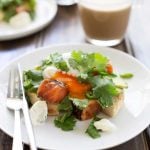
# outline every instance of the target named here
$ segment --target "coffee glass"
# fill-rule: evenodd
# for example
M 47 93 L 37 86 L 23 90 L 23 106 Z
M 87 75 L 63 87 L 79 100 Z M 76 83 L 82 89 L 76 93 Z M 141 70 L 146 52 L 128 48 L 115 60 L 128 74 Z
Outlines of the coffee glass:
M 131 10 L 132 0 L 79 0 L 78 4 L 81 20 L 86 36 L 86 40 L 91 43 L 95 45 L 104 46 L 113 46 L 119 44 L 123 39 L 128 26 L 129 18 Z

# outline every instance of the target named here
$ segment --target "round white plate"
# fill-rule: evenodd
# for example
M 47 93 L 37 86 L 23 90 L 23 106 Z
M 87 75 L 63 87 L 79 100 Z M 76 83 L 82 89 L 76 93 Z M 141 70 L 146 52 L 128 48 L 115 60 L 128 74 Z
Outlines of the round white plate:
M 133 78 L 127 80 L 129 87 L 125 92 L 125 98 L 124 105 L 116 117 L 109 119 L 116 125 L 117 129 L 110 133 L 102 133 L 100 138 L 96 139 L 91 139 L 88 135 L 84 133 L 88 125 L 89 121 L 78 121 L 76 126 L 74 130 L 69 132 L 65 132 L 54 126 L 53 120 L 52 116 L 48 118 L 47 122 L 39 126 L 34 127 L 35 134 L 37 146 L 41 148 L 49 149 L 74 150 L 84 150 L 103 149 L 112 147 L 127 141 L 134 137 L 145 129 L 149 125 L 150 121 L 150 116 L 149 118 L 150 110 L 150 71 L 142 64 L 134 58 L 118 50 L 110 48 L 99 47 L 90 45 L 83 44 L 77 45 L 78 44 L 70 45 L 61 45 L 42 48 L 38 50 L 18 58 L 14 61 L 1 70 L 0 75 L 0 126 L 2 130 L 12 136 L 13 134 L 13 113 L 7 109 L 5 105 L 6 101 L 6 86 L 7 86 L 9 70 L 15 65 L 19 62 L 23 69 L 28 69 L 32 68 L 40 63 L 42 59 L 46 58 L 50 53 L 57 52 L 62 53 L 69 52 L 73 50 L 81 50 L 87 52 L 99 52 L 109 57 L 114 67 L 118 73 L 125 73 L 129 72 L 134 74 Z M 24 121 L 22 121 L 22 127 L 23 140 L 26 144 L 29 142 L 27 136 Z
M 73 5 L 77 3 L 77 0 L 56 0 L 58 5 L 63 6 L 68 6 Z
M 57 12 L 57 7 L 56 0 L 37 0 L 36 16 L 34 20 L 28 25 L 22 28 L 15 28 L 6 23 L 2 22 L 0 22 L 0 41 L 9 40 L 15 39 L 27 36 L 32 34 L 38 31 L 39 31 L 49 24 L 54 18 Z

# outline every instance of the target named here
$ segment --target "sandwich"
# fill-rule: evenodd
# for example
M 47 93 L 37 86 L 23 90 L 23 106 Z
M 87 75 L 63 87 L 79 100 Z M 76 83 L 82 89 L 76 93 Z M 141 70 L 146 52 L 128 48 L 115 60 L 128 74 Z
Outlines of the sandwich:
M 24 85 L 29 102 L 31 106 L 38 101 L 46 101 L 48 109 L 48 116 L 58 116 L 62 113 L 59 105 L 66 105 L 66 110 L 68 105 L 72 108 L 72 113 L 77 119 L 82 120 L 87 120 L 95 117 L 98 113 L 103 113 L 109 116 L 109 117 L 113 117 L 117 115 L 123 104 L 124 98 L 124 88 L 127 88 L 127 85 L 123 82 L 118 82 L 117 78 L 109 59 L 101 54 L 97 53 L 93 53 L 89 54 L 81 51 L 73 51 L 70 56 L 65 57 L 60 54 L 55 53 L 50 55 L 46 60 L 44 60 L 41 66 L 36 67 L 34 71 L 33 70 L 25 71 L 24 74 Z

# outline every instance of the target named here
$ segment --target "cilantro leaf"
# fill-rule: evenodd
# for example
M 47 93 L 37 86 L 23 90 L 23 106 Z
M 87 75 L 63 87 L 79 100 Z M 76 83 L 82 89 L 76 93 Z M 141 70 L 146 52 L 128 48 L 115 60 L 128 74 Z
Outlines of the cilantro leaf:
M 42 65 L 40 66 L 38 66 L 44 70 L 47 66 L 52 65 L 52 61 L 50 55 L 49 55 L 46 59 L 42 61 Z
M 91 65 L 94 59 L 94 55 L 93 53 L 91 54 L 84 53 L 81 51 L 74 51 L 71 53 L 71 57 L 73 57 L 69 59 L 70 66 L 73 68 L 78 70 L 82 72 L 86 71 L 86 67 L 87 68 L 93 67 Z
M 35 92 L 36 92 L 40 84 L 43 79 L 42 72 L 41 71 L 33 70 L 27 70 L 29 71 L 25 71 L 23 75 L 24 81 L 24 87 L 26 91 Z
M 54 122 L 56 127 L 57 126 L 59 128 L 60 128 L 65 131 L 73 130 L 74 126 L 75 126 L 76 120 L 74 116 L 73 115 L 73 107 L 71 101 L 67 96 L 63 101 L 59 104 L 58 109 L 60 113 L 60 115 L 56 118 L 55 118 Z
M 82 100 L 75 98 L 73 98 L 71 99 L 73 103 L 78 109 L 82 110 L 87 107 L 89 102 L 88 99 L 84 99 Z
M 64 71 L 69 71 L 69 69 L 66 62 L 64 60 L 61 54 L 55 53 L 50 55 L 52 62 L 56 67 L 56 68 L 60 69 Z
M 68 116 L 65 114 L 64 114 L 60 116 L 54 120 L 55 126 L 58 126 L 56 127 L 63 129 L 61 130 L 68 131 L 73 130 L 74 127 L 76 122 L 75 117 L 71 115 L 72 116 Z M 65 117 L 66 115 L 67 117 Z
M 65 72 L 69 71 L 69 69 L 67 65 L 67 64 L 63 58 L 61 54 L 57 53 L 52 53 L 54 54 L 50 54 L 47 58 L 47 59 L 44 60 L 42 64 L 42 68 L 45 69 L 47 66 L 52 65 L 53 65 L 57 68 L 62 70 L 63 71 L 67 71 Z
M 105 71 L 106 67 L 106 65 L 107 65 L 109 60 L 108 59 L 107 57 L 103 56 L 103 55 L 98 53 L 94 53 L 94 58 L 95 56 L 94 62 L 94 66 L 96 70 L 100 73 L 100 72 Z
M 108 62 L 108 58 L 107 58 L 101 54 L 99 53 L 85 53 L 81 51 L 73 51 L 71 54 L 71 59 L 70 57 L 68 61 L 70 66 L 74 69 L 76 69 L 80 71 L 81 75 L 85 75 L 83 76 L 84 80 L 86 78 L 92 73 L 95 71 L 97 71 L 99 73 L 103 71 L 104 72 L 106 72 L 106 66 Z M 82 76 L 80 76 L 81 77 L 82 79 Z
M 113 96 L 117 95 L 115 94 L 117 93 L 118 94 L 116 90 L 112 85 L 106 85 L 102 87 L 97 87 L 93 90 L 94 92 L 92 93 L 96 96 L 94 97 L 97 97 L 98 101 L 100 102 L 101 106 L 105 108 L 106 107 L 112 106 L 113 104 Z
M 64 97 L 66 98 L 58 105 L 58 108 L 59 112 L 72 112 L 73 110 L 72 104 L 70 99 L 68 97 Z
M 99 131 L 95 128 L 94 123 L 95 121 L 99 121 L 101 119 L 97 117 L 93 119 L 90 123 L 86 131 L 87 134 L 94 139 L 101 137 L 100 136 L 100 135 Z
M 90 96 L 96 98 L 99 102 L 101 106 L 105 108 L 105 107 L 109 107 L 109 106 L 113 105 L 113 100 L 114 96 L 116 96 L 119 94 L 119 90 L 118 92 L 117 88 L 111 79 L 105 77 L 105 79 L 103 76 L 103 78 L 99 76 L 94 76 L 96 77 L 91 78 L 89 81 L 93 87 L 92 89 L 92 93 L 91 91 Z
M 32 80 L 28 79 L 29 80 L 25 80 L 24 83 L 24 88 L 26 89 L 30 89 L 33 85 L 32 84 Z
M 25 73 L 28 78 L 33 80 L 34 81 L 39 81 L 43 80 L 43 76 L 41 71 L 33 70 L 28 70 L 30 71 L 26 71 L 26 73 Z

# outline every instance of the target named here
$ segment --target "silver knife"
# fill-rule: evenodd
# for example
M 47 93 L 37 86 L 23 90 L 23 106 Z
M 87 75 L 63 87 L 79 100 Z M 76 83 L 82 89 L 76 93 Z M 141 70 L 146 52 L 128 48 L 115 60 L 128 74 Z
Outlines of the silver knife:
M 30 117 L 29 112 L 27 101 L 25 97 L 25 93 L 23 85 L 23 77 L 21 68 L 20 64 L 18 64 L 18 68 L 20 79 L 21 88 L 23 97 L 23 109 L 22 107 L 24 117 L 25 123 L 27 130 L 29 140 L 30 144 L 30 146 L 31 150 L 37 150 L 36 143 L 35 144 L 35 139 L 32 125 Z

